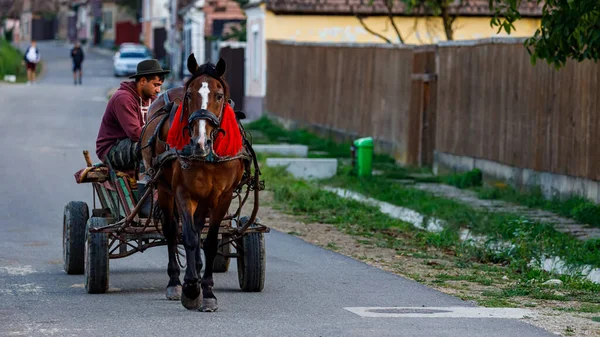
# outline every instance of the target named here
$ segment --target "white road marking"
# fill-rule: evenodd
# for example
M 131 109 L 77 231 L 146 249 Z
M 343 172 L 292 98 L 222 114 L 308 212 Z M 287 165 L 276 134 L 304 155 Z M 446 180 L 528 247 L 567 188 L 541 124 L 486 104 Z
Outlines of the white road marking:
M 0 272 L 4 272 L 8 274 L 8 275 L 19 276 L 23 276 L 35 273 L 36 271 L 30 265 L 27 265 L 23 266 L 6 266 L 0 267 Z
M 10 285 L 8 289 L 0 289 L 0 294 L 8 295 L 21 296 L 19 295 L 41 294 L 43 288 L 33 283 L 27 283 L 25 284 L 14 284 Z
M 362 317 L 373 318 L 400 318 L 404 317 L 409 318 L 499 318 L 520 319 L 534 316 L 533 312 L 529 310 L 517 308 L 495 308 L 473 307 L 347 307 L 343 308 Z

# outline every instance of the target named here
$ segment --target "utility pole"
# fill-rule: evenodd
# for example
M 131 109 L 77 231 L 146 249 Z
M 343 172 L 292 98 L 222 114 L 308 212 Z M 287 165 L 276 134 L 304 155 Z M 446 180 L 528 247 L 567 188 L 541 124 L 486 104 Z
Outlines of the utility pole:
M 170 0 L 171 2 L 170 8 L 171 10 L 170 30 L 169 35 L 170 56 L 171 72 L 170 71 L 172 81 L 174 86 L 178 86 L 179 74 L 179 61 L 180 55 L 178 46 L 177 41 L 177 0 Z

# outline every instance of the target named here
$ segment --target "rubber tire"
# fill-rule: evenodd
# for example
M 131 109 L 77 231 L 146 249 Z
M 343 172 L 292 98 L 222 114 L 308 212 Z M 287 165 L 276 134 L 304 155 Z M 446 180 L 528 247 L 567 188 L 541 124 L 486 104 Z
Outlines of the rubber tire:
M 243 257 L 238 256 L 237 260 L 237 264 L 239 285 L 242 291 L 249 292 L 261 292 L 264 288 L 266 264 L 266 258 L 264 238 L 264 233 L 252 232 L 254 233 L 246 233 L 237 243 L 237 249 L 243 253 Z M 249 220 L 247 216 L 240 219 L 240 228 Z
M 231 258 L 216 254 L 213 264 L 213 272 L 218 273 L 223 273 L 229 271 L 230 262 Z M 231 244 L 227 244 L 219 248 L 219 252 L 226 254 L 231 254 Z M 231 238 L 224 238 L 219 241 L 219 246 L 223 240 L 228 241 Z
M 80 201 L 71 201 L 64 207 L 63 226 L 63 269 L 70 275 L 80 275 L 84 273 L 84 255 L 86 236 L 86 226 L 89 216 L 89 209 L 87 203 Z
M 99 227 L 107 225 L 107 219 L 99 217 L 93 217 L 88 220 L 86 229 L 87 237 L 85 249 L 85 270 L 84 275 L 85 287 L 88 293 L 93 294 L 107 292 L 109 285 L 109 268 L 108 235 L 105 233 L 89 233 L 89 227 Z

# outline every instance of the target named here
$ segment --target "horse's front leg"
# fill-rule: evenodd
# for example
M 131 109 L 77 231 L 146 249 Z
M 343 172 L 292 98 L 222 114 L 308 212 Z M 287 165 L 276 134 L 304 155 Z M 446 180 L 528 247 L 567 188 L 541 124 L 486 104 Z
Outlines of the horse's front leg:
M 197 230 L 199 243 L 201 241 L 201 234 L 205 224 L 207 211 L 199 206 L 196 210 L 194 217 L 194 222 Z M 196 270 L 199 276 L 203 266 L 201 249 L 196 249 Z
M 212 273 L 213 275 L 213 263 L 218 250 L 218 234 L 221 222 L 225 216 L 229 207 L 231 200 L 222 203 L 212 211 L 210 217 L 209 228 L 206 239 L 204 241 L 203 248 L 206 259 L 205 271 L 201 281 L 202 292 L 203 296 L 202 301 L 201 311 L 208 312 L 215 312 L 218 308 L 217 299 L 213 292 L 214 283 Z
M 161 222 L 162 222 L 163 233 L 167 241 L 169 262 L 168 263 L 168 270 L 169 282 L 166 291 L 166 296 L 168 300 L 180 300 L 181 296 L 182 288 L 179 276 L 180 276 L 180 268 L 177 259 L 177 242 L 178 224 L 174 218 L 174 199 L 166 192 L 159 190 L 158 199 L 159 205 L 162 212 Z
M 194 222 L 194 214 L 197 206 L 196 202 L 185 196 L 178 196 L 178 203 L 182 220 L 183 234 L 183 241 L 186 252 L 186 257 L 187 263 L 182 290 L 181 302 L 184 307 L 190 310 L 195 310 L 199 308 L 200 304 L 199 297 L 201 291 L 198 282 L 199 279 L 197 269 L 196 259 L 199 248 L 199 237 Z

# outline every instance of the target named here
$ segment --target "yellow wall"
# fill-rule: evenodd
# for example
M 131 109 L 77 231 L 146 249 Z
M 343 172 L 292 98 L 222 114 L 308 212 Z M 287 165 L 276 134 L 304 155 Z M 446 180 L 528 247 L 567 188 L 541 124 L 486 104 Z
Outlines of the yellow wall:
M 269 11 L 266 14 L 266 40 L 292 40 L 302 42 L 345 42 L 368 43 L 386 43 L 383 40 L 367 32 L 355 17 L 351 16 L 284 15 L 276 15 Z M 395 21 L 406 44 L 428 44 L 446 40 L 441 19 L 435 18 L 396 17 Z M 490 17 L 462 17 L 455 20 L 454 40 L 477 39 L 495 36 L 509 36 L 503 31 L 496 35 L 498 28 L 490 28 Z M 397 42 L 396 34 L 387 17 L 372 17 L 364 20 L 369 28 L 385 36 L 393 41 Z M 539 26 L 539 19 L 524 18 L 515 23 L 516 31 L 511 32 L 510 37 L 527 37 L 532 35 Z

